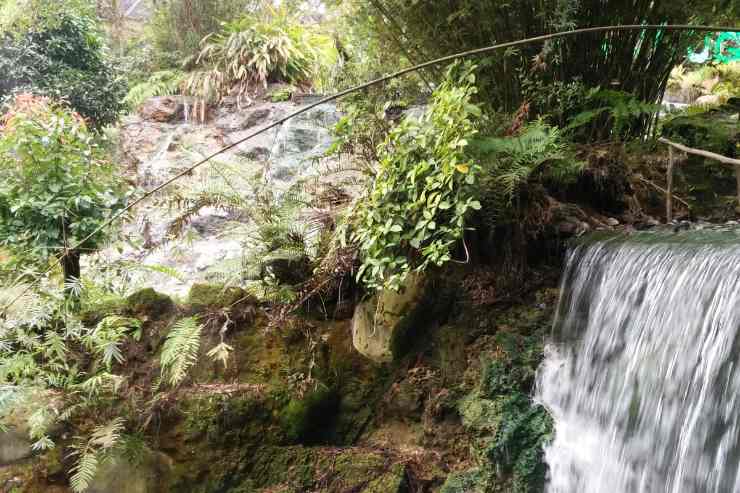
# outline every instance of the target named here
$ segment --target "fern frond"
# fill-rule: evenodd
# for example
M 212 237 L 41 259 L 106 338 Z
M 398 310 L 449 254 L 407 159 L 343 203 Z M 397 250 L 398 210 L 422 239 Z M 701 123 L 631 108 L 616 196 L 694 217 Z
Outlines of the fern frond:
M 107 450 L 112 448 L 117 445 L 125 428 L 125 420 L 121 417 L 116 417 L 108 423 L 95 428 L 89 440 L 90 445 L 102 450 Z
M 229 345 L 224 342 L 221 342 L 210 350 L 207 354 L 213 361 L 218 361 L 223 364 L 224 368 L 228 368 L 228 361 L 230 357 L 233 350 L 233 347 Z
M 131 88 L 124 99 L 124 103 L 133 108 L 140 106 L 143 102 L 152 97 L 158 96 L 178 94 L 185 79 L 184 72 L 169 70 L 154 72 L 147 81 L 137 84 Z
M 512 137 L 479 139 L 471 144 L 472 150 L 480 155 L 487 173 L 481 180 L 484 188 L 484 194 L 494 207 L 485 212 L 494 218 L 510 208 L 523 185 L 536 177 L 549 179 L 562 184 L 578 175 L 583 166 L 575 157 L 558 128 L 547 125 L 540 120 L 524 127 L 519 135 Z
M 200 346 L 200 339 L 203 326 L 199 323 L 195 317 L 188 317 L 177 321 L 170 331 L 163 346 L 160 362 L 162 369 L 163 378 L 168 381 L 174 387 L 183 381 L 189 369 L 196 363 Z
M 83 493 L 88 489 L 92 482 L 98 469 L 99 463 L 97 453 L 93 450 L 86 450 L 80 454 L 79 460 L 74 465 L 71 470 L 72 474 L 70 478 L 70 486 L 75 493 Z

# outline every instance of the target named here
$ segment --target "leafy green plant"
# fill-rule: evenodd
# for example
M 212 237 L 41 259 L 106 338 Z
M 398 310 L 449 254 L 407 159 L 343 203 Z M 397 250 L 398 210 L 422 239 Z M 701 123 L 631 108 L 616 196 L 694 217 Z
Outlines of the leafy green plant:
M 475 184 L 480 169 L 465 152 L 469 142 L 476 134 L 481 111 L 471 100 L 476 93 L 474 67 L 467 66 L 463 69 L 454 66 L 449 72 L 447 80 L 434 92 L 429 109 L 419 118 L 406 118 L 390 132 L 388 139 L 379 151 L 379 169 L 369 194 L 355 210 L 356 215 L 351 238 L 360 248 L 363 262 L 356 277 L 371 288 L 398 288 L 411 271 L 422 271 L 431 265 L 440 266 L 451 260 L 451 248 L 463 236 L 466 215 L 473 210 L 480 209 L 480 203 L 475 198 Z
M 80 253 L 95 250 L 106 236 L 104 232 L 95 232 L 101 224 L 124 205 L 125 195 L 121 179 L 115 176 L 113 166 L 106 160 L 83 119 L 78 115 L 46 99 L 26 95 L 18 97 L 8 113 L 3 117 L 0 138 L 0 244 L 8 248 L 20 259 L 44 262 L 51 258 L 61 258 L 66 281 L 80 278 Z M 94 235 L 81 244 L 77 245 L 90 235 Z
M 194 317 L 187 317 L 176 322 L 169 332 L 162 349 L 160 360 L 163 378 L 172 386 L 178 386 L 185 378 L 189 369 L 196 363 L 200 346 L 201 333 L 204 326 Z
M 174 59 L 183 59 L 197 54 L 201 40 L 206 36 L 219 30 L 222 22 L 229 22 L 248 12 L 252 11 L 259 5 L 259 0 L 161 0 L 156 3 L 156 7 L 148 26 L 149 36 L 159 54 L 172 54 Z
M 17 92 L 30 92 L 65 101 L 86 120 L 91 128 L 99 129 L 116 121 L 124 106 L 122 100 L 126 90 L 125 80 L 116 70 L 107 56 L 97 23 L 91 16 L 77 13 L 73 9 L 63 10 L 50 22 L 33 23 L 17 35 L 0 37 L 0 70 L 4 75 L 0 84 L 0 101 Z
M 169 95 L 178 94 L 185 79 L 185 74 L 178 70 L 163 70 L 154 73 L 145 81 L 131 87 L 128 93 L 124 99 L 124 103 L 132 108 L 136 108 L 148 99 L 155 96 Z
M 185 83 L 186 91 L 208 101 L 217 100 L 227 95 L 245 96 L 272 80 L 304 85 L 310 82 L 320 62 L 320 47 L 324 45 L 322 37 L 311 33 L 298 22 L 283 13 L 277 11 L 267 20 L 249 17 L 227 24 L 221 32 L 207 36 L 203 41 L 201 50 L 195 64 L 202 67 L 191 73 Z
M 89 438 L 77 446 L 73 452 L 78 458 L 71 471 L 70 485 L 75 493 L 84 493 L 92 483 L 100 463 L 110 458 L 113 451 L 120 444 L 122 435 L 125 429 L 125 423 L 122 417 L 116 417 L 107 424 L 96 427 Z
M 582 169 L 583 163 L 577 160 L 570 146 L 563 137 L 559 129 L 538 121 L 524 126 L 518 135 L 508 137 L 482 138 L 472 141 L 471 147 L 478 156 L 483 170 L 480 181 L 481 185 L 481 194 L 486 205 L 486 214 L 495 219 L 505 217 L 515 203 L 523 187 L 534 180 L 564 183 L 574 179 Z
M 590 90 L 586 93 L 582 108 L 586 108 L 571 118 L 563 130 L 567 133 L 578 135 L 581 129 L 585 129 L 585 137 L 588 141 L 609 139 L 616 140 L 625 140 L 640 136 L 639 130 L 645 127 L 641 120 L 650 120 L 660 109 L 660 105 L 641 101 L 635 96 L 622 91 L 603 89 L 597 87 Z M 597 121 L 601 123 L 600 127 L 592 124 Z
M 141 330 L 141 322 L 135 319 L 131 319 L 113 315 L 105 318 L 98 323 L 96 327 L 85 336 L 83 341 L 88 350 L 99 355 L 108 371 L 110 371 L 114 362 L 120 364 L 124 363 L 125 359 L 120 348 L 122 344 L 129 334 L 134 334 L 134 338 L 140 338 Z

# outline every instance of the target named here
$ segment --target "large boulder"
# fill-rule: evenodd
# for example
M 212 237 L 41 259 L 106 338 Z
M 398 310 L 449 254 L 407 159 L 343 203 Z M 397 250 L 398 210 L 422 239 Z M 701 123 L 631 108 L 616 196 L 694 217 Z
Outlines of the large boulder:
M 150 98 L 141 105 L 139 112 L 140 116 L 145 120 L 163 123 L 170 122 L 180 118 L 184 113 L 184 105 L 180 97 L 169 96 L 159 96 Z
M 122 457 L 115 457 L 100 464 L 92 482 L 85 493 L 157 493 L 170 491 L 167 484 L 172 467 L 172 462 L 165 454 L 154 452 L 146 452 L 142 458 L 135 464 Z
M 272 111 L 272 108 L 268 105 L 263 106 L 246 111 L 234 111 L 236 112 L 223 111 L 218 114 L 213 124 L 220 130 L 228 133 L 240 131 L 269 122 Z
M 27 458 L 33 454 L 31 441 L 27 433 L 23 433 L 16 430 L 9 429 L 0 433 L 0 465 L 5 465 L 12 464 Z
M 390 362 L 398 350 L 398 346 L 403 337 L 418 315 L 426 294 L 427 280 L 423 275 L 413 274 L 408 276 L 404 285 L 399 291 L 383 290 L 367 300 L 358 304 L 356 308 L 352 323 L 353 345 L 362 354 L 376 362 Z
M 12 403 L 1 421 L 4 428 L 0 433 L 0 466 L 9 465 L 33 456 L 31 433 L 31 417 L 36 423 L 36 427 L 43 420 L 48 423 L 44 433 L 54 437 L 59 431 L 59 426 L 51 418 L 61 409 L 62 404 L 57 396 L 49 392 L 36 392 L 30 393 L 20 392 L 14 389 L 9 389 L 2 392 L 7 394 L 2 397 Z M 41 408 L 49 411 L 43 415 L 37 414 Z

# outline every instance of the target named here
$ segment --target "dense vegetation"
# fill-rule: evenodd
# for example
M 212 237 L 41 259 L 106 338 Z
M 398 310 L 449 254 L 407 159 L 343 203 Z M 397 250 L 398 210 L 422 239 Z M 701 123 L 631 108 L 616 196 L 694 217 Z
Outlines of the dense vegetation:
M 269 163 L 240 154 L 239 166 L 212 160 L 207 182 L 191 172 L 151 200 L 166 204 L 172 216 L 161 243 L 131 239 L 131 222 L 109 220 L 144 191 L 141 177 L 127 168 L 120 139 L 124 112 L 136 113 L 155 96 L 167 96 L 173 107 L 196 105 L 203 125 L 222 107 L 246 108 L 268 102 L 282 109 L 302 94 L 330 93 L 429 58 L 577 26 L 738 21 L 734 2 L 641 2 L 548 0 L 543 2 L 350 0 L 330 2 L 231 0 L 166 0 L 152 3 L 139 20 L 127 18 L 116 0 L 0 0 L 0 276 L 0 420 L 28 433 L 34 453 L 62 454 L 56 481 L 83 493 L 117 457 L 141 465 L 172 433 L 192 447 L 207 445 L 225 471 L 202 473 L 211 491 L 252 491 L 291 478 L 304 489 L 330 490 L 331 474 L 317 475 L 312 464 L 342 464 L 315 447 L 340 445 L 382 472 L 353 484 L 357 491 L 386 491 L 398 465 L 404 464 L 396 491 L 542 491 L 545 475 L 542 452 L 552 426 L 546 410 L 533 404 L 529 397 L 553 305 L 553 261 L 557 265 L 565 236 L 614 221 L 615 209 L 635 225 L 664 205 L 641 188 L 662 178 L 664 159 L 655 141 L 661 130 L 697 113 L 709 119 L 725 110 L 690 109 L 671 115 L 661 105 L 664 93 L 716 97 L 715 106 L 740 97 L 738 62 L 695 67 L 686 57 L 703 35 L 657 31 L 606 32 L 524 47 L 413 74 L 350 95 L 340 103 L 341 118 L 331 131 L 334 144 L 315 157 L 315 166 L 287 186 L 274 184 Z M 243 256 L 225 261 L 214 285 L 197 283 L 175 300 L 131 279 L 134 270 L 180 276 L 174 269 L 96 256 L 99 249 L 166 251 L 206 209 L 222 212 L 243 247 Z M 430 448 L 454 451 L 435 472 L 424 471 L 419 457 L 390 462 L 382 445 L 369 452 L 351 447 L 381 420 L 404 411 Z M 402 319 L 403 332 L 389 343 L 390 364 L 372 367 L 352 350 L 346 305 L 351 313 Z M 172 119 L 165 121 L 170 138 L 157 154 L 180 145 Z M 738 148 L 732 129 L 721 134 L 726 153 Z M 246 389 L 254 393 L 232 404 L 227 398 Z M 186 463 L 194 454 L 170 448 Z M 472 442 L 460 450 L 458 433 Z M 191 142 L 193 156 L 205 148 Z M 30 408 L 20 425 L 16 414 Z

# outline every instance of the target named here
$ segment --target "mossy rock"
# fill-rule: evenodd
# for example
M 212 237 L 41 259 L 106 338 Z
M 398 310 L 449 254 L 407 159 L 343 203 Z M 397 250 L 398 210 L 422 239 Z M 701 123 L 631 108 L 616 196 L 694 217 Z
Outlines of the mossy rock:
M 517 493 L 534 493 L 544 491 L 547 468 L 544 459 L 544 446 L 551 440 L 553 431 L 553 421 L 546 409 L 542 406 L 533 404 L 526 394 L 515 394 L 497 399 L 500 410 L 500 421 L 493 439 L 485 450 L 485 454 L 499 472 L 510 478 L 510 491 Z
M 145 288 L 129 296 L 126 300 L 126 304 L 129 310 L 140 317 L 144 317 L 151 320 L 160 320 L 172 313 L 175 308 L 175 304 L 169 296 L 158 292 L 151 288 Z
M 41 454 L 17 463 L 0 467 L 0 491 L 12 493 L 69 493 L 64 467 L 63 447 L 58 446 Z
M 147 451 L 135 462 L 131 462 L 124 457 L 116 456 L 100 464 L 92 481 L 86 492 L 91 493 L 149 493 L 169 491 L 168 485 L 172 468 L 171 460 L 165 454 L 154 452 Z
M 440 493 L 487 493 L 492 474 L 488 471 L 480 468 L 474 468 L 469 470 L 450 474 L 445 482 L 440 489 Z
M 357 448 L 337 449 L 295 447 L 263 447 L 254 454 L 246 483 L 253 488 L 262 488 L 280 485 L 283 491 L 295 493 L 309 491 L 328 493 L 337 493 L 350 491 L 360 493 L 399 493 L 406 490 L 406 467 L 399 461 L 378 451 Z
M 205 441 L 211 447 L 225 447 L 243 444 L 258 443 L 263 445 L 272 443 L 277 444 L 282 439 L 273 418 L 275 396 L 267 393 L 245 393 L 232 396 L 226 395 L 196 395 L 183 399 L 178 407 L 185 417 L 175 435 L 183 437 L 188 441 L 196 442 Z
M 113 315 L 120 315 L 125 313 L 129 305 L 126 298 L 112 297 L 100 300 L 91 304 L 82 306 L 79 313 L 80 320 L 87 326 L 94 326 L 106 317 Z
M 187 302 L 193 310 L 200 311 L 210 309 L 227 308 L 231 308 L 238 304 L 255 301 L 244 289 L 238 287 L 228 286 L 221 284 L 212 284 L 196 283 L 190 289 Z
M 293 397 L 281 412 L 280 417 L 281 426 L 290 442 L 294 443 L 311 444 L 320 442 L 324 436 L 331 434 L 333 422 L 336 417 L 339 403 L 339 397 L 334 389 L 320 388 L 310 392 L 302 398 Z

